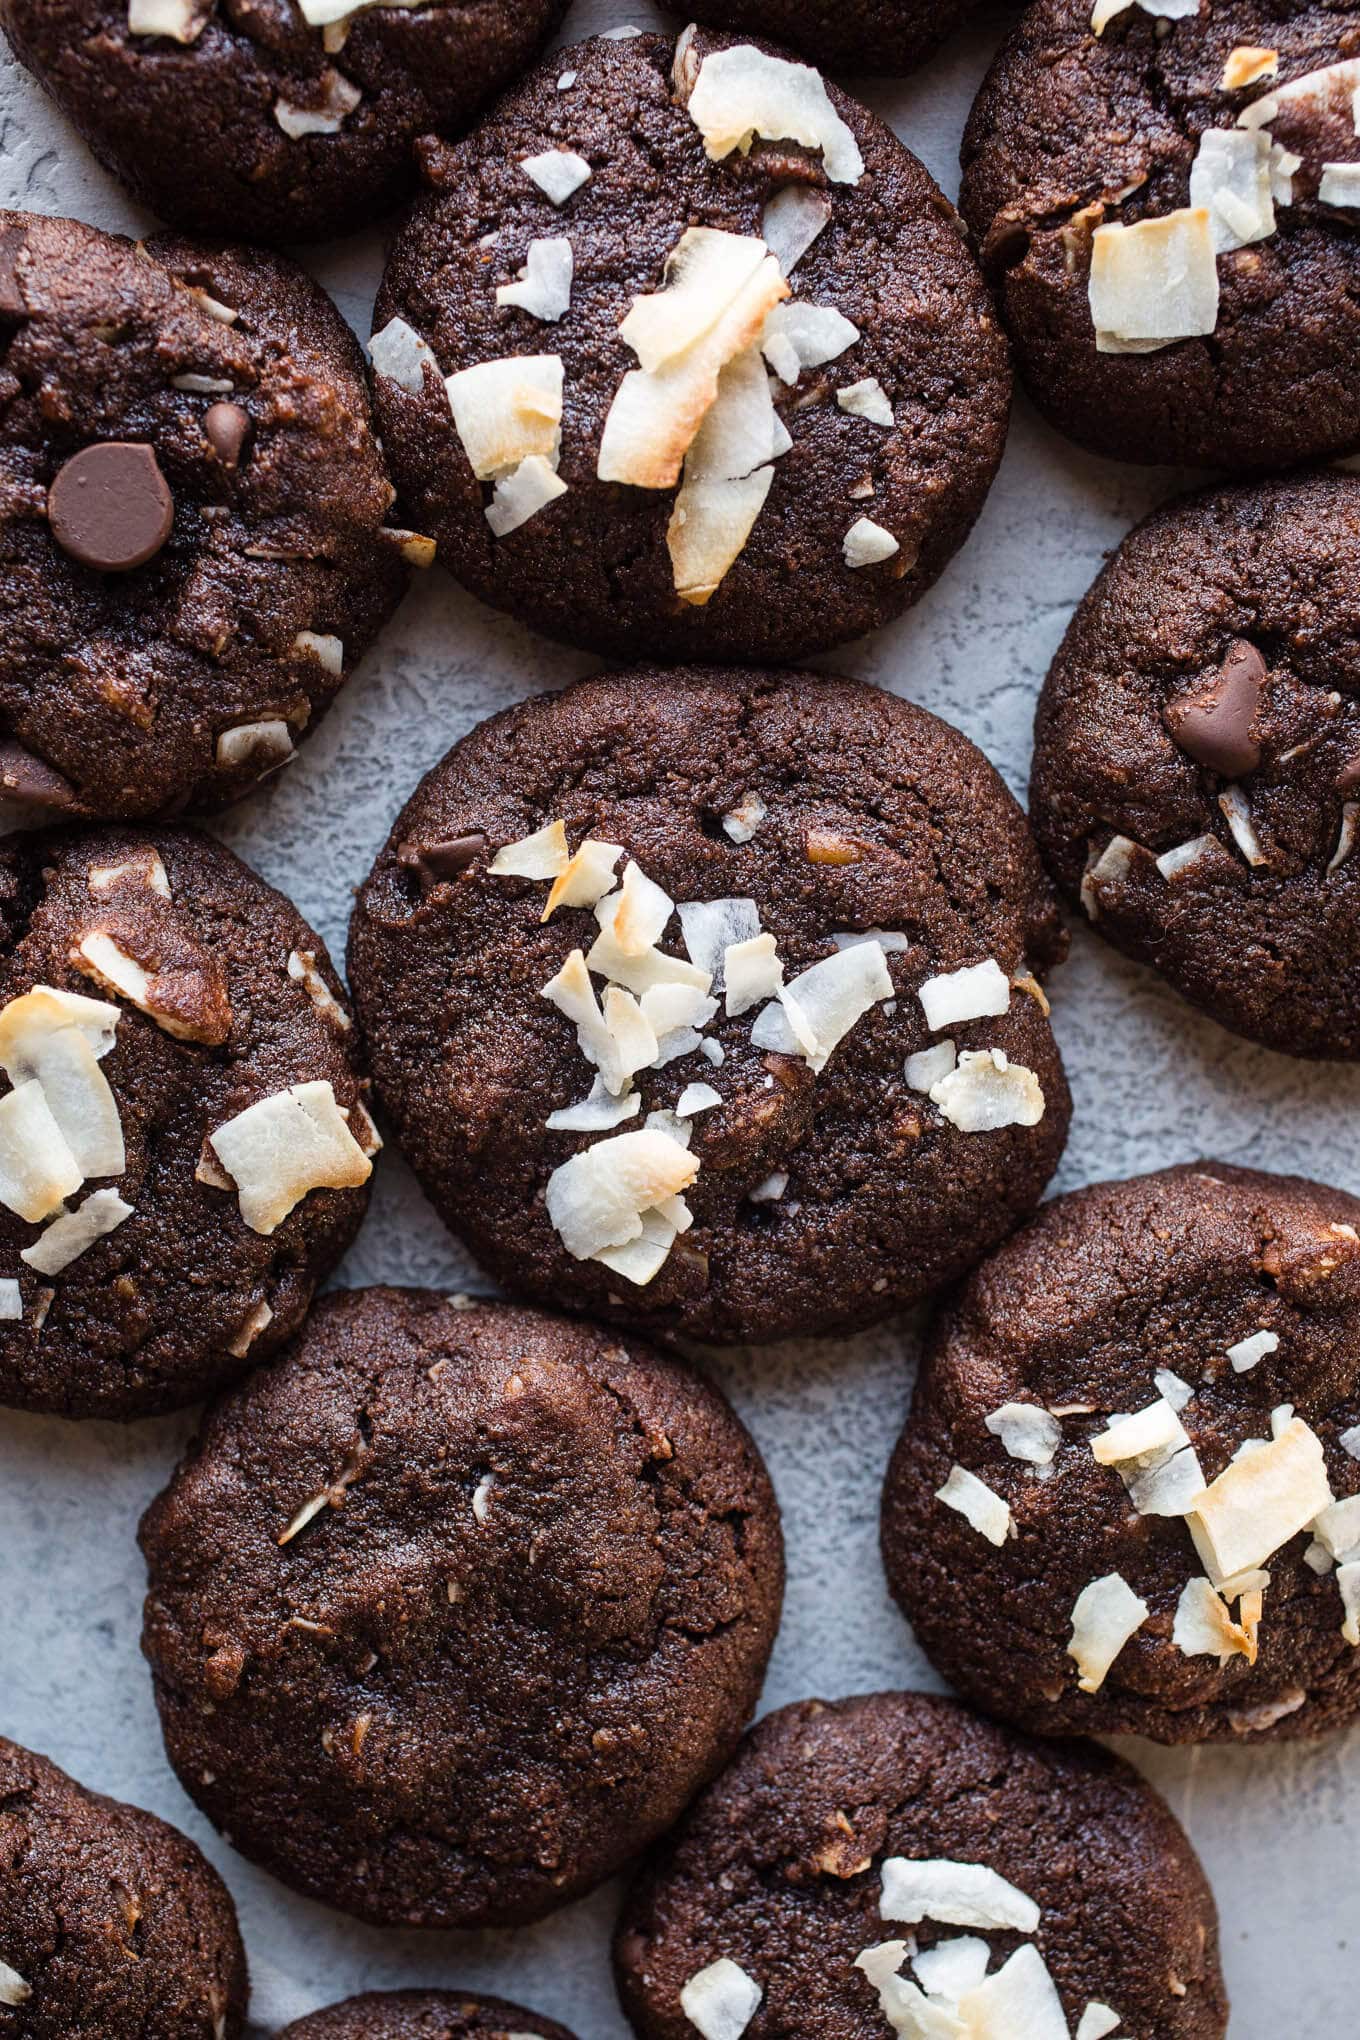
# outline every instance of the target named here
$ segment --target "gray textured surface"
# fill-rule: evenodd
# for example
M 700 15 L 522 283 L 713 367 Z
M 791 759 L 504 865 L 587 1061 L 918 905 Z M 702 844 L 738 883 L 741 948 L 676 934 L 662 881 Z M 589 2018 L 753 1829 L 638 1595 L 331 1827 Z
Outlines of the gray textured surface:
M 624 2040 L 604 1957 L 615 1894 L 606 1892 L 530 1932 L 473 1937 L 392 1935 L 360 1928 L 286 1893 L 209 1832 L 166 1768 L 138 1643 L 142 1573 L 132 1537 L 140 1509 L 161 1483 L 191 1420 L 80 1428 L 0 1412 L 0 1729 L 50 1754 L 87 1783 L 155 1809 L 196 1836 L 225 1874 L 239 1904 L 256 1980 L 254 2015 L 262 2028 L 362 1987 L 449 1983 L 500 1989 L 559 2017 L 586 2040 Z M 1020 404 L 998 484 L 972 541 L 925 603 L 896 629 L 824 662 L 906 694 L 964 728 L 1024 794 L 1034 694 L 1069 613 L 1110 545 L 1176 482 L 1166 471 L 1127 471 L 1073 454 Z M 1360 1187 L 1354 1142 L 1360 1071 L 1302 1066 L 1236 1042 L 1081 931 L 1055 989 L 1055 1017 L 1075 1091 L 1076 1118 L 1059 1188 L 1205 1153 Z M 935 1681 L 887 1599 L 875 1548 L 878 1484 L 909 1393 L 915 1326 L 904 1322 L 870 1338 L 725 1355 L 715 1364 L 766 1453 L 784 1507 L 791 1560 L 787 1610 L 764 1701 Z M 420 583 L 342 704 L 290 773 L 224 825 L 223 836 L 294 897 L 340 953 L 350 896 L 407 792 L 449 744 L 485 714 L 591 667 L 471 603 L 437 573 Z M 1129 1753 L 1165 1790 L 1203 1854 L 1220 1898 L 1235 2040 L 1353 2030 L 1355 1832 L 1360 1819 L 1360 1732 L 1312 1748 L 1165 1754 L 1139 1745 Z M 125 229 L 141 222 L 0 47 L 0 198 Z M 340 1276 L 464 1286 L 476 1278 L 390 1151 L 381 1166 L 373 1216 Z M 952 192 L 962 118 L 1001 24 L 958 42 L 910 88 L 873 87 L 867 94 Z M 371 239 L 312 251 L 316 271 L 364 333 L 380 251 Z M 650 13 L 623 0 L 579 0 L 567 36 Z

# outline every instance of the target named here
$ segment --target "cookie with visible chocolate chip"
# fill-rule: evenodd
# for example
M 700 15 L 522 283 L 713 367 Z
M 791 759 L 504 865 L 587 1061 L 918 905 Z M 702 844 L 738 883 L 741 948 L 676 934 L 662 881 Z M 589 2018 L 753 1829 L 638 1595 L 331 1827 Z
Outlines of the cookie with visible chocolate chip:
M 186 1836 L 148 1812 L 88 1791 L 46 1759 L 0 1737 L 0 2040 L 72 2040 L 94 2032 L 107 2040 L 236 2040 L 244 2031 L 247 1991 L 246 1963 L 231 1897 L 215 1871 Z
M 1063 1147 L 1070 1105 L 1041 982 L 1067 941 L 1019 811 L 990 765 L 959 733 L 907 702 L 858 683 L 796 674 L 649 671 L 585 682 L 491 718 L 457 745 L 410 799 L 358 897 L 349 944 L 352 976 L 382 1095 L 411 1162 L 439 1212 L 509 1290 L 655 1330 L 720 1340 L 761 1340 L 870 1323 L 962 1272 L 1034 1207 Z
M 0 21 L 17 55 L 70 118 L 100 161 L 156 214 L 189 231 L 283 242 L 330 237 L 366 223 L 404 199 L 415 181 L 413 143 L 420 134 L 457 132 L 532 60 L 565 13 L 566 0 L 312 0 L 63 0 L 0 0 Z
M 498 1998 L 477 1997 L 446 1991 L 408 1991 L 364 1994 L 294 2021 L 277 2036 L 277 2040 L 573 2040 L 562 2026 Z
M 661 1850 L 625 1902 L 614 1948 L 622 2004 L 639 2040 L 686 2040 L 693 2033 L 742 2035 L 742 2040 L 877 2040 L 886 2033 L 1137 2035 L 1145 2040 L 1221 2040 L 1228 2027 L 1214 1900 L 1190 1843 L 1157 1793 L 1127 1764 L 1088 1744 L 1032 1742 L 936 1696 L 907 1692 L 798 1703 L 766 1716 Z
M 287 1357 L 223 1401 L 140 1528 L 150 1580 L 144 1637 L 170 1757 L 187 1791 L 243 1852 L 301 1891 L 377 1923 L 432 1927 L 510 1924 L 537 1918 L 592 1888 L 665 1828 L 728 1757 L 751 1714 L 777 1625 L 783 1582 L 778 1508 L 756 1448 L 722 1396 L 687 1367 L 584 1322 L 415 1290 L 373 1289 L 326 1298 Z
M 1165 1743 L 1297 1739 L 1344 1727 L 1360 1709 L 1360 1199 L 1310 1182 L 1205 1162 L 1081 1190 L 1057 1200 L 978 1269 L 936 1324 L 883 1495 L 883 1550 L 890 1585 L 939 1671 L 987 1712 L 1043 1734 L 1137 1733 Z
M 409 519 L 439 539 L 443 563 L 482 599 L 554 636 L 624 657 L 779 659 L 826 647 L 886 623 L 927 590 L 969 532 L 1000 460 L 1010 402 L 1006 347 L 956 213 L 923 169 L 882 122 L 805 67 L 750 44 L 688 30 L 677 45 L 662 37 L 597 38 L 546 59 L 465 142 L 424 152 L 431 193 L 396 239 L 378 298 L 372 347 L 377 409 Z
M 288 901 L 217 843 L 186 830 L 112 828 L 10 837 L 0 853 L 0 1403 L 76 1416 L 137 1417 L 191 1402 L 276 1350 L 300 1325 L 318 1285 L 350 1244 L 364 1213 L 377 1136 L 366 1111 L 356 1032 L 324 945 Z
M 284 259 L 257 251 L 199 248 L 165 236 L 138 245 L 71 220 L 0 211 L 0 818 L 30 823 L 73 817 L 148 817 L 225 806 L 291 760 L 401 596 L 418 543 L 384 524 L 391 502 L 356 343 L 321 290 Z
M 700 0 L 699 6 L 687 6 L 685 13 L 723 30 L 746 32 L 773 39 L 834 72 L 899 74 L 912 69 L 931 55 L 968 10 L 969 0 Z
M 1353 6 L 1214 0 L 1213 7 L 1093 0 L 1034 0 L 995 60 L 976 101 L 963 139 L 961 209 L 974 233 L 1028 392 L 1054 427 L 1090 450 L 1120 459 L 1253 471 L 1333 456 L 1360 447 L 1360 332 L 1353 314 L 1360 151 L 1352 105 L 1360 79 L 1360 10 Z
M 1164 507 L 1126 538 L 1081 604 L 1051 667 L 1038 708 L 1030 803 L 1035 833 L 1052 874 L 1108 941 L 1159 970 L 1181 993 L 1232 1030 L 1288 1054 L 1360 1060 L 1360 480 L 1340 472 L 1198 493 Z

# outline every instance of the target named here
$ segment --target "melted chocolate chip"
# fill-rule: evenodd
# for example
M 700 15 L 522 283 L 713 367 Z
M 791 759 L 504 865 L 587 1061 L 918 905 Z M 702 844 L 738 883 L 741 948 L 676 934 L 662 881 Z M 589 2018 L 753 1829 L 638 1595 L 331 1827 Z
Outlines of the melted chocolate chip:
M 214 403 L 202 418 L 204 435 L 217 458 L 226 469 L 236 469 L 252 424 L 249 415 L 240 405 L 226 401 Z
M 80 808 L 80 800 L 71 784 L 43 760 L 33 755 L 11 739 L 0 738 L 0 797 L 52 812 L 74 812 Z
M 173 498 L 150 445 L 127 442 L 100 442 L 85 448 L 59 468 L 48 493 L 48 518 L 53 537 L 66 553 L 82 564 L 101 572 L 125 572 L 145 564 L 161 550 L 170 534 L 174 515 Z
M 26 236 L 23 228 L 11 227 L 0 233 L 0 322 L 17 323 L 27 318 L 27 306 L 20 287 L 17 270 L 17 259 L 25 244 Z
M 1226 777 L 1234 779 L 1257 769 L 1262 753 L 1252 729 L 1259 711 L 1262 685 L 1267 669 L 1262 655 L 1246 640 L 1236 640 L 1230 647 L 1218 675 L 1207 687 L 1181 695 L 1166 704 L 1163 717 L 1176 745 L 1195 761 Z
M 443 880 L 455 877 L 467 870 L 487 845 L 487 835 L 478 830 L 452 839 L 428 844 L 408 842 L 399 845 L 397 854 L 399 863 L 418 876 L 423 889 L 427 890 Z

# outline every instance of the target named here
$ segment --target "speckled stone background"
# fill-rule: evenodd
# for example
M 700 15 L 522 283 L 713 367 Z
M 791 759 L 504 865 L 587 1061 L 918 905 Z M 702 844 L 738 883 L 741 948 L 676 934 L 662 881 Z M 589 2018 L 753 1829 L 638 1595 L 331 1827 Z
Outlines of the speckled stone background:
M 609 1889 L 525 1933 L 419 1936 L 368 1930 L 295 1897 L 238 1858 L 200 1819 L 165 1764 L 138 1640 L 143 1577 L 133 1539 L 136 1520 L 192 1427 L 192 1419 L 79 1427 L 0 1411 L 0 1730 L 49 1754 L 87 1784 L 154 1809 L 194 1835 L 225 1875 L 238 1903 L 253 1970 L 258 2031 L 363 1987 L 452 1984 L 501 1990 L 563 2020 L 585 2040 L 626 2040 L 605 1960 L 617 1892 Z M 963 728 L 1024 796 L 1036 689 L 1069 615 L 1109 547 L 1183 479 L 1165 470 L 1127 470 L 1073 453 L 1020 401 L 1001 475 L 971 541 L 924 603 L 898 627 L 823 662 L 909 696 Z M 1054 989 L 1055 1020 L 1075 1092 L 1076 1117 L 1058 1188 L 1206 1154 L 1360 1188 L 1360 1070 L 1297 1064 L 1234 1040 L 1080 929 Z M 890 1686 L 937 1684 L 885 1593 L 875 1540 L 879 1482 L 908 1399 L 918 1324 L 904 1320 L 871 1337 L 722 1354 L 712 1364 L 763 1446 L 784 1508 L 790 1564 L 787 1610 L 762 1704 Z M 462 596 L 439 571 L 423 579 L 300 762 L 221 826 L 225 838 L 293 897 L 341 955 L 350 897 L 408 792 L 448 745 L 486 714 L 592 667 Z M 1164 1790 L 1204 1856 L 1220 1902 L 1235 2040 L 1313 2039 L 1355 2031 L 1360 1732 L 1312 1747 L 1167 1753 L 1137 1744 L 1128 1753 Z M 0 45 L 0 195 L 4 202 L 133 230 L 144 224 Z M 476 1271 L 447 1237 L 390 1147 L 379 1170 L 372 1217 L 338 1279 L 478 1287 Z M 1006 19 L 999 13 L 959 39 L 912 85 L 867 85 L 865 93 L 952 194 L 965 111 Z M 307 261 L 364 335 L 381 256 L 376 236 L 307 250 Z M 626 0 L 577 0 L 564 38 L 655 14 Z

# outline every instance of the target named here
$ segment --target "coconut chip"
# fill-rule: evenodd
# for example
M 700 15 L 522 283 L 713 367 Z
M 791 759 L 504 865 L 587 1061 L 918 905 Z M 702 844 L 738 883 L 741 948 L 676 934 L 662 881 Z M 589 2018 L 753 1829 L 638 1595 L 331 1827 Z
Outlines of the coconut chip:
M 1075 2040 L 1106 2040 L 1106 2036 L 1115 2032 L 1122 2023 L 1121 2016 L 1106 2004 L 1093 2000 L 1088 2002 L 1081 2015 L 1076 2031 Z
M 977 1532 L 999 1549 L 1014 1530 L 1012 1514 L 1007 1502 L 984 1482 L 959 1464 L 955 1462 L 944 1485 L 935 1492 L 935 1498 L 964 1517 Z M 958 1922 L 978 1924 L 982 1922 Z
M 31 1998 L 32 1993 L 31 1988 L 21 1975 L 5 1962 L 0 1961 L 0 2003 L 12 2007 L 24 2004 Z
M 0 1065 L 17 1091 L 34 1080 L 40 1089 L 46 1115 L 35 1112 L 33 1100 L 15 1112 L 14 1126 L 31 1122 L 39 1167 L 33 1194 L 45 1169 L 64 1180 L 73 1164 L 78 1173 L 61 1198 L 71 1194 L 86 1177 L 121 1175 L 127 1164 L 118 1104 L 98 1064 L 104 1051 L 92 1046 L 91 1033 L 101 1042 L 108 1031 L 118 1025 L 118 1009 L 90 999 L 72 1003 L 39 986 L 0 1010 Z M 60 1137 L 60 1148 L 52 1147 L 44 1118 L 50 1118 Z M 56 1204 L 50 1203 L 37 1216 L 46 1217 Z
M 1195 867 L 1207 857 L 1218 851 L 1219 846 L 1217 838 L 1211 835 L 1204 835 L 1172 848 L 1156 857 L 1155 862 L 1157 869 L 1164 879 L 1170 881 L 1182 873 Z
M 521 308 L 537 319 L 550 323 L 558 322 L 570 308 L 574 265 L 572 242 L 566 237 L 537 238 L 529 243 L 524 264 L 518 272 L 518 280 L 498 287 L 496 293 L 497 305 Z
M 1344 1616 L 1341 1632 L 1344 1641 L 1354 1647 L 1360 1647 L 1360 1562 L 1353 1561 L 1339 1566 L 1336 1577 L 1343 1604 Z
M 51 1216 L 81 1185 L 85 1177 L 48 1106 L 40 1083 L 33 1080 L 20 1083 L 0 1101 L 0 1203 L 28 1223 L 39 1223 Z
M 343 642 L 338 636 L 303 630 L 294 635 L 293 649 L 296 654 L 313 658 L 335 677 L 339 677 L 343 674 L 344 652 Z
M 1059 1995 L 1039 1950 L 1031 1943 L 1019 1947 L 1002 1967 L 958 2000 L 958 2012 L 969 2040 L 1068 2040 L 1068 2028 Z
M 781 1201 L 786 1193 L 790 1178 L 787 1171 L 778 1170 L 765 1178 L 751 1189 L 747 1194 L 748 1201 L 756 1204 Z
M 986 1975 L 990 1957 L 988 1944 L 976 1936 L 959 1936 L 944 1940 L 913 1956 L 913 1968 L 920 1986 L 931 1996 L 955 2002 L 982 1983 Z
M 590 164 L 577 153 L 567 150 L 549 149 L 521 160 L 519 166 L 555 207 L 560 207 L 592 177 Z
M 1109 22 L 1135 4 L 1141 7 L 1142 11 L 1154 17 L 1171 20 L 1194 17 L 1199 11 L 1200 0 L 1097 0 L 1090 20 L 1093 33 L 1100 37 Z
M 769 812 L 767 804 L 758 793 L 748 792 L 742 796 L 737 806 L 721 817 L 721 826 L 731 842 L 742 844 L 750 841 Z
M 512 472 L 496 481 L 491 502 L 486 506 L 484 514 L 494 536 L 501 538 L 520 528 L 550 503 L 567 493 L 567 484 L 562 481 L 549 460 L 541 455 L 531 455 L 520 462 Z
M 289 978 L 302 986 L 318 1014 L 340 1033 L 350 1032 L 352 1025 L 351 1017 L 334 995 L 318 968 L 314 952 L 293 950 L 289 955 L 286 966 Z
M 348 115 L 360 104 L 363 95 L 359 88 L 334 67 L 326 66 L 319 76 L 324 93 L 320 107 L 297 106 L 281 97 L 275 101 L 273 111 L 277 125 L 289 139 L 299 139 L 310 135 L 339 133 Z
M 762 213 L 762 235 L 768 249 L 776 258 L 784 275 L 788 277 L 831 219 L 833 208 L 825 193 L 804 185 L 791 183 L 778 189 L 767 202 Z
M 1170 1370 L 1156 1370 L 1153 1376 L 1154 1385 L 1163 1399 L 1178 1413 L 1192 1400 L 1196 1392 L 1192 1386 Z
M 237 1188 L 242 1221 L 254 1232 L 268 1237 L 314 1188 L 355 1189 L 368 1181 L 373 1164 L 358 1143 L 339 1107 L 330 1081 L 301 1082 L 256 1102 L 208 1135 L 212 1148 Z
M 1106 1431 L 1091 1438 L 1091 1450 L 1098 1463 L 1109 1466 L 1138 1459 L 1164 1448 L 1179 1448 L 1188 1443 L 1188 1437 L 1174 1409 L 1162 1398 L 1133 1415 L 1113 1418 Z
M 1327 162 L 1323 164 L 1318 190 L 1318 198 L 1321 203 L 1339 208 L 1360 208 L 1360 163 L 1348 162 Z
M 595 1065 L 609 1094 L 618 1098 L 630 1089 L 632 1076 L 652 1062 L 658 1051 L 657 1035 L 632 995 L 613 984 L 606 989 L 603 1010 L 598 1002 L 582 950 L 574 948 L 555 977 L 542 987 L 541 995 L 576 1025 L 578 1046 L 587 1059 Z
M 882 526 L 867 517 L 861 517 L 848 529 L 843 540 L 842 548 L 845 565 L 853 570 L 877 564 L 895 556 L 900 550 L 900 542 Z
M 1239 1454 L 1219 1476 L 1202 1491 L 1186 1520 L 1197 1550 L 1211 1581 L 1218 1582 L 1265 1563 L 1282 1545 L 1313 1522 L 1332 1500 L 1320 1440 L 1302 1418 L 1286 1421 L 1270 1441 L 1247 1441 L 1255 1448 Z
M 690 1978 L 680 1992 L 680 2006 L 687 2020 L 706 2040 L 741 2040 L 762 1999 L 762 1989 L 737 1963 L 723 1956 Z
M 1218 795 L 1218 804 L 1226 820 L 1233 839 L 1244 858 L 1252 867 L 1260 867 L 1268 862 L 1253 823 L 1247 798 L 1239 786 L 1228 786 Z
M 203 957 L 201 967 L 162 972 L 149 970 L 129 954 L 106 931 L 94 929 L 84 933 L 70 953 L 70 964 L 149 1015 L 162 1030 L 178 1039 L 219 1046 L 230 1031 L 231 1014 L 221 979 Z M 90 1169 L 89 1174 L 119 1173 L 118 1168 Z
M 247 1315 L 226 1348 L 233 1357 L 244 1358 L 249 1353 L 255 1342 L 273 1320 L 274 1313 L 267 1301 L 261 1300 Z
M 611 1095 L 601 1075 L 597 1075 L 588 1096 L 575 1106 L 558 1109 L 547 1116 L 546 1125 L 550 1130 L 581 1132 L 607 1131 L 638 1114 L 641 1108 L 641 1100 L 636 1092 L 629 1091 L 618 1097 Z
M 927 1919 L 941 1924 L 964 1926 L 992 1932 L 1012 1931 L 1027 1935 L 1036 1933 L 1041 1917 L 1039 1904 L 990 1867 L 942 1859 L 910 1859 L 898 1856 L 886 1859 L 882 1865 L 881 1918 L 915 1925 Z
M 567 870 L 570 860 L 565 824 L 558 818 L 529 836 L 502 847 L 488 866 L 490 875 L 518 877 L 533 880 L 555 880 Z
M 675 1059 L 667 1050 L 671 1036 L 683 1033 L 692 1035 L 694 1029 L 706 1025 L 717 1012 L 717 1000 L 707 995 L 697 984 L 661 983 L 644 990 L 640 998 L 641 1010 L 658 1038 L 658 1067 L 663 1060 Z
M 783 965 L 777 954 L 776 937 L 765 931 L 747 940 L 730 945 L 724 954 L 724 974 L 726 986 L 726 1013 L 730 1018 L 738 1016 L 763 1000 L 778 996 L 783 984 Z
M 615 881 L 614 867 L 622 853 L 622 847 L 587 836 L 556 876 L 540 919 L 545 924 L 559 907 L 592 907 L 613 888 Z
M 446 377 L 446 389 L 454 422 L 472 470 L 480 481 L 507 476 L 535 454 L 555 468 L 560 450 L 560 430 L 563 411 L 563 362 L 557 354 L 510 356 L 484 361 Z
M 1098 352 L 1151 351 L 1186 337 L 1212 333 L 1217 323 L 1219 288 L 1213 232 L 1207 207 L 1189 207 L 1130 226 L 1111 224 L 1096 228 L 1092 240 L 1089 299 Z
M 953 1039 L 947 1039 L 925 1050 L 917 1052 L 907 1058 L 904 1067 L 904 1076 L 909 1089 L 927 1095 L 936 1084 L 952 1073 L 958 1064 L 955 1046 Z
M 711 975 L 684 960 L 661 952 L 654 946 L 675 908 L 666 892 L 651 882 L 634 862 L 626 867 L 621 889 L 597 901 L 594 911 L 600 931 L 586 959 L 590 970 L 639 994 L 665 984 L 685 985 L 707 995 Z
M 187 46 L 197 40 L 213 10 L 216 0 L 127 0 L 127 32 L 132 36 L 163 37 Z
M 1043 1468 L 1050 1465 L 1060 1447 L 1062 1436 L 1060 1424 L 1042 1405 L 1011 1401 L 1004 1404 L 985 1417 L 985 1428 L 999 1438 L 1008 1456 Z
M 39 1274 L 50 1276 L 58 1275 L 98 1240 L 113 1231 L 132 1215 L 134 1209 L 113 1190 L 106 1188 L 93 1192 L 75 1211 L 64 1211 L 52 1220 L 36 1243 L 21 1252 L 20 1258 Z
M 269 718 L 228 728 L 218 735 L 215 747 L 215 763 L 219 769 L 228 770 L 249 766 L 262 778 L 290 763 L 296 752 L 288 723 L 280 718 Z
M 999 1130 L 1015 1125 L 1028 1127 L 1039 1123 L 1045 1113 L 1045 1099 L 1036 1075 L 1025 1066 L 1011 1063 L 1003 1050 L 962 1051 L 953 1070 L 931 1086 L 929 1096 L 949 1122 L 963 1132 L 983 1132 Z
M 23 1316 L 23 1305 L 21 1288 L 17 1278 L 2 1278 L 0 1282 L 0 1321 L 21 1321 Z
M 1311 1526 L 1315 1536 L 1332 1558 L 1343 1563 L 1360 1557 L 1360 1493 L 1334 1501 L 1321 1511 Z
M 570 1255 L 577 1259 L 593 1258 L 610 1249 L 622 1247 L 642 1236 L 644 1215 L 666 1205 L 691 1186 L 698 1174 L 698 1163 L 679 1143 L 655 1128 L 648 1127 L 603 1139 L 560 1165 L 549 1178 L 546 1191 L 547 1213 Z
M 1079 1595 L 1072 1611 L 1072 1637 L 1066 1650 L 1077 1662 L 1080 1689 L 1091 1694 L 1099 1690 L 1120 1652 L 1149 1616 L 1148 1604 L 1135 1593 L 1117 1571 L 1088 1584 Z
M 171 887 L 163 861 L 155 848 L 149 845 L 129 853 L 115 864 L 92 866 L 87 873 L 87 887 L 93 895 L 104 896 L 129 884 L 155 893 L 167 901 L 171 899 Z M 103 1009 L 116 1014 L 116 1008 Z
M 1259 46 L 1240 45 L 1233 48 L 1226 59 L 1222 79 L 1223 89 L 1229 91 L 1240 90 L 1278 73 L 1279 63 L 1278 51 L 1272 48 Z
M 1241 1373 L 1251 1370 L 1266 1356 L 1277 1351 L 1280 1345 L 1278 1334 L 1265 1330 L 1261 1330 L 1239 1341 L 1226 1349 L 1226 1354 L 1235 1372 Z
M 1081 902 L 1089 919 L 1099 918 L 1100 906 L 1099 896 L 1102 885 L 1121 883 L 1128 875 L 1134 855 L 1142 847 L 1133 840 L 1117 833 L 1097 855 L 1092 849 L 1081 884 Z
M 794 385 L 803 369 L 818 367 L 841 356 L 862 337 L 859 329 L 836 308 L 797 301 L 775 305 L 765 320 L 759 346 L 774 373 L 787 385 Z
M 696 1082 L 688 1084 L 678 1098 L 675 1109 L 676 1118 L 683 1120 L 720 1106 L 723 1102 L 721 1094 L 708 1084 L 701 1082 Z
M 918 995 L 929 1027 L 932 1032 L 981 1017 L 995 1017 L 1007 1012 L 1010 1002 L 1011 984 L 993 958 L 987 958 L 984 962 L 930 978 L 921 985 Z
M 896 422 L 892 404 L 878 379 L 869 377 L 837 390 L 837 403 L 841 410 L 880 426 L 891 428 Z
M 762 1010 L 751 1033 L 752 1044 L 780 1053 L 803 1055 L 814 1073 L 820 1073 L 843 1038 L 875 1004 L 892 997 L 893 989 L 883 950 L 877 942 L 866 942 L 832 954 L 781 988 L 776 1001 Z
M 1217 1657 L 1221 1665 L 1227 1663 L 1236 1655 L 1242 1655 L 1252 1664 L 1256 1660 L 1255 1631 L 1233 1621 L 1223 1599 L 1207 1578 L 1199 1577 L 1188 1581 L 1179 1598 L 1172 1633 L 1172 1642 L 1183 1655 L 1208 1655 Z
M 746 154 L 756 138 L 790 141 L 821 151 L 824 171 L 833 183 L 857 184 L 864 173 L 864 161 L 852 131 L 834 108 L 821 75 L 815 70 L 743 43 L 704 56 L 686 103 L 689 115 L 701 132 L 710 161 L 721 161 L 736 151 Z
M 681 903 L 677 909 L 686 950 L 697 968 L 708 973 L 713 991 L 722 990 L 725 953 L 729 947 L 750 942 L 761 934 L 759 913 L 753 898 L 725 897 L 707 901 Z
M 1360 832 L 1360 802 L 1347 802 L 1343 804 L 1341 823 L 1336 846 L 1325 875 L 1329 876 L 1346 863 L 1354 852 Z
M 713 481 L 686 480 L 677 498 L 666 533 L 675 590 L 681 600 L 694 606 L 704 606 L 715 594 L 743 549 L 765 504 L 773 479 L 773 469 L 765 468 L 744 478 Z
M 1202 135 L 1190 174 L 1190 206 L 1208 209 L 1214 249 L 1222 254 L 1267 238 L 1275 231 L 1269 137 L 1262 131 L 1209 129 Z
M 439 364 L 431 347 L 406 320 L 396 316 L 370 338 L 369 353 L 374 371 L 415 396 L 422 393 L 426 368 L 439 375 Z

